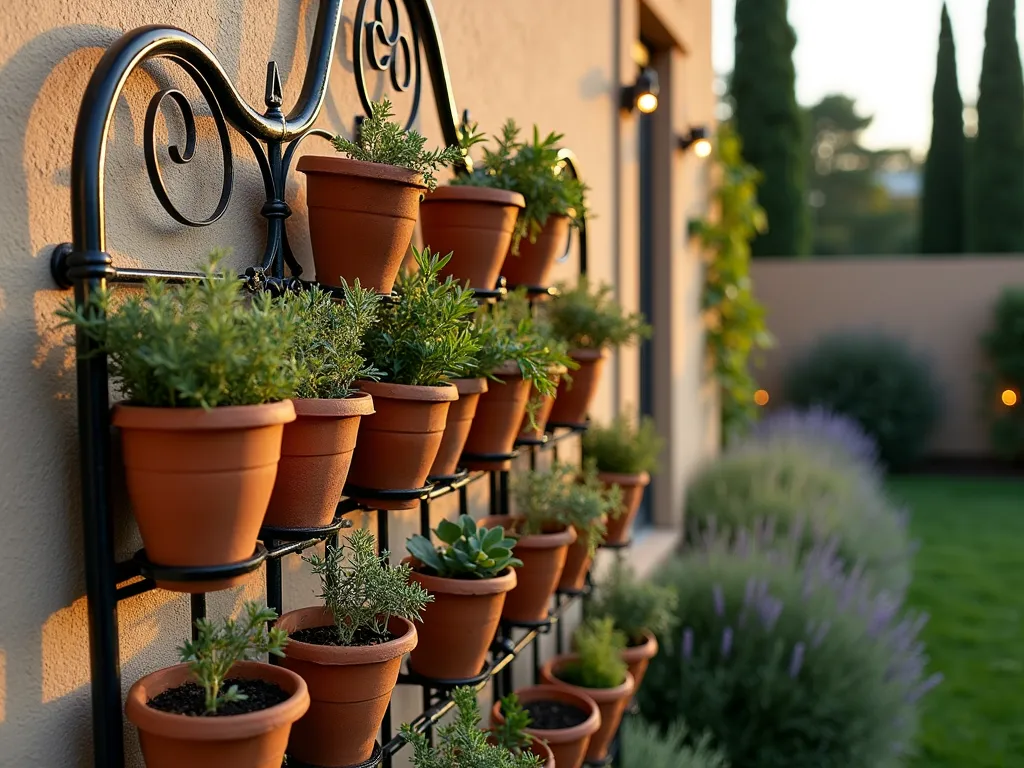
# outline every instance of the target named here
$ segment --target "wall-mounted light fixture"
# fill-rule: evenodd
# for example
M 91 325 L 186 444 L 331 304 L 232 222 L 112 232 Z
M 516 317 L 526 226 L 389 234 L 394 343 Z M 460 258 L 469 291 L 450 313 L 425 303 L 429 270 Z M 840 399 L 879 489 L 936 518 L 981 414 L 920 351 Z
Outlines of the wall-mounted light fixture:
M 622 87 L 621 105 L 624 110 L 631 112 L 636 109 L 645 114 L 653 113 L 658 108 L 659 83 L 656 71 L 649 67 L 644 67 L 640 70 L 635 84 Z
M 704 126 L 691 126 L 689 133 L 679 137 L 679 146 L 684 152 L 692 147 L 695 155 L 700 158 L 705 158 L 711 155 L 713 147 L 708 136 L 708 129 Z

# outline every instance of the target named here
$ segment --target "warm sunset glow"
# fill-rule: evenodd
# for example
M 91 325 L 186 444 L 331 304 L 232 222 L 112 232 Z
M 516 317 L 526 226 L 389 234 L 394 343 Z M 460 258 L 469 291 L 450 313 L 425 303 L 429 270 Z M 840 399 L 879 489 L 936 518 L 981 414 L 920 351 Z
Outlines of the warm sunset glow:
M 709 157 L 712 152 L 712 145 L 709 139 L 700 139 L 695 142 L 693 149 L 696 156 L 703 159 Z
M 1001 400 L 1004 405 L 1008 407 L 1012 407 L 1016 405 L 1018 401 L 1018 395 L 1013 389 L 1005 389 L 1001 395 Z
M 767 391 L 763 389 L 758 389 L 754 394 L 754 402 L 759 406 L 763 406 L 767 405 L 770 399 L 770 395 Z
M 646 92 L 639 95 L 636 102 L 637 107 L 639 111 L 646 114 L 652 113 L 658 108 L 658 98 L 656 94 L 650 92 Z

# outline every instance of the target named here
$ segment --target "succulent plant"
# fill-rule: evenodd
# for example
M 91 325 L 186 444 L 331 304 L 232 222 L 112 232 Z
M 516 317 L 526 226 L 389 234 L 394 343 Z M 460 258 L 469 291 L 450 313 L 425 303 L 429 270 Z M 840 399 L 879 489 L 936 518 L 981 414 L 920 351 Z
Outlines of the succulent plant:
M 471 516 L 462 515 L 456 524 L 444 519 L 433 532 L 447 547 L 438 549 L 423 535 L 415 535 L 407 541 L 407 550 L 428 569 L 443 578 L 470 579 L 484 579 L 496 577 L 508 568 L 522 566 L 522 562 L 511 554 L 517 540 L 506 536 L 503 528 L 499 526 L 490 529 L 478 526 Z

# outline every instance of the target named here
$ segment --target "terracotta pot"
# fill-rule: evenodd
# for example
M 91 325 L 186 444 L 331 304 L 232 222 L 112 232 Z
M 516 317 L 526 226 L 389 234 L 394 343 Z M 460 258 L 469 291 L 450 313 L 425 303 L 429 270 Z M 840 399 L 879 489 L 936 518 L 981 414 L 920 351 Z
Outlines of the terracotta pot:
M 579 369 L 572 372 L 570 383 L 567 378 L 562 379 L 559 385 L 554 406 L 550 415 L 550 423 L 580 425 L 586 424 L 588 411 L 598 387 L 606 359 L 605 350 L 576 349 L 569 352 L 570 357 L 579 364 Z
M 501 273 L 506 279 L 509 286 L 525 285 L 547 287 L 551 270 L 557 259 L 564 254 L 568 243 L 570 223 L 568 216 L 559 216 L 551 215 L 548 219 L 535 242 L 531 243 L 528 238 L 523 238 L 520 244 L 518 256 L 509 252 L 505 258 Z
M 294 725 L 288 744 L 288 755 L 302 762 L 326 768 L 356 765 L 370 759 L 376 737 L 396 683 L 404 654 L 416 647 L 417 633 L 410 621 L 393 617 L 388 626 L 395 639 L 378 645 L 350 647 L 318 645 L 289 640 L 281 665 L 302 677 L 308 686 L 311 703 L 308 712 Z M 276 624 L 290 633 L 302 629 L 333 625 L 333 615 L 324 607 L 312 607 L 285 613 Z
M 422 195 L 426 189 L 421 174 L 404 168 L 331 156 L 304 155 L 295 168 L 307 175 L 307 203 L 310 232 L 317 282 L 338 287 L 343 276 L 350 285 L 358 278 L 362 286 L 385 294 L 390 293 L 414 231 Z
M 414 570 L 410 575 L 410 580 L 421 585 L 434 596 L 434 601 L 428 604 L 422 614 L 422 622 L 418 623 L 419 643 L 412 652 L 409 667 L 419 674 L 432 679 L 450 681 L 470 679 L 481 673 L 500 620 L 507 593 L 517 585 L 516 571 L 509 568 L 505 574 L 489 579 L 452 579 L 424 574 Z M 413 563 L 412 558 L 406 558 L 402 562 Z
M 539 757 L 542 761 L 542 768 L 556 768 L 555 758 L 549 746 L 539 739 L 534 739 L 530 744 L 527 750 L 529 753 Z M 487 741 L 493 745 L 497 743 L 494 737 L 490 736 Z M 494 726 L 492 725 L 492 731 Z
M 656 637 L 649 631 L 645 630 L 640 641 L 627 647 L 622 654 L 622 658 L 627 663 L 630 673 L 634 679 L 635 690 L 639 690 L 640 686 L 645 675 L 650 661 L 657 655 L 659 648 Z
M 505 190 L 470 186 L 443 186 L 427 194 L 421 205 L 420 219 L 423 242 L 433 252 L 443 254 L 453 253 L 453 257 L 441 272 L 441 279 L 450 276 L 475 288 L 491 290 L 496 287 L 504 258 L 509 249 L 519 212 L 525 205 L 525 199 L 521 194 Z
M 625 544 L 630 541 L 631 527 L 635 518 L 645 490 L 651 479 L 647 471 L 639 474 L 626 474 L 599 472 L 598 477 L 605 487 L 617 486 L 621 489 L 622 497 L 622 503 L 619 516 L 608 518 L 605 542 L 611 544 Z
M 593 561 L 593 556 L 589 549 L 587 537 L 574 528 L 576 535 L 576 539 L 568 549 L 565 563 L 557 587 L 560 590 L 580 592 L 585 587 L 586 579 Z
M 540 678 L 543 683 L 562 687 L 580 695 L 588 696 L 596 702 L 601 714 L 601 726 L 591 739 L 586 755 L 587 761 L 598 762 L 604 760 L 608 753 L 609 747 L 617 731 L 625 709 L 631 698 L 635 689 L 633 676 L 627 672 L 626 680 L 616 688 L 600 689 L 583 688 L 566 683 L 557 677 L 558 672 L 564 665 L 577 659 L 576 654 L 567 654 L 550 659 L 540 670 Z
M 516 693 L 522 706 L 532 702 L 556 701 L 573 706 L 588 714 L 587 719 L 579 725 L 569 728 L 553 730 L 526 728 L 525 732 L 547 743 L 557 768 L 580 768 L 583 764 L 591 738 L 601 727 L 601 717 L 598 705 L 589 697 L 560 686 L 538 685 L 517 690 Z M 491 711 L 491 725 L 496 728 L 504 723 L 500 701 L 495 701 Z
M 332 523 L 347 478 L 361 418 L 374 413 L 372 397 L 364 392 L 342 399 L 297 399 L 293 401 L 297 418 L 284 428 L 279 468 L 264 525 L 282 528 L 309 528 L 327 526 Z
M 410 490 L 423 487 L 441 443 L 450 403 L 458 400 L 457 388 L 449 383 L 439 386 L 416 386 L 366 381 L 359 383 L 360 389 L 373 397 L 375 413 L 363 419 L 349 474 L 350 483 L 363 489 L 384 490 Z M 354 493 L 354 498 L 374 509 L 408 509 L 418 506 L 418 500 L 398 501 L 383 501 L 375 499 L 369 494 L 364 498 Z
M 541 396 L 535 387 L 531 389 L 530 400 L 539 400 L 539 405 L 536 410 L 535 417 L 536 428 L 532 428 L 528 413 L 524 415 L 520 432 L 518 439 L 526 439 L 541 440 L 546 430 L 546 426 L 555 401 L 555 396 Z M 556 377 L 556 386 L 560 381 L 562 375 L 568 371 L 564 366 L 556 366 L 552 371 Z
M 301 677 L 284 668 L 257 662 L 238 662 L 231 669 L 227 677 L 263 680 L 277 684 L 290 695 L 284 702 L 262 710 L 233 716 L 197 717 L 164 712 L 148 706 L 148 701 L 166 691 L 193 680 L 187 664 L 181 664 L 157 671 L 138 680 L 128 692 L 125 707 L 126 716 L 138 728 L 140 745 L 147 768 L 221 768 L 225 766 L 244 766 L 248 768 L 281 768 L 292 725 L 309 709 L 310 699 L 306 684 Z
M 513 623 L 541 623 L 548 618 L 551 598 L 558 584 L 565 561 L 568 548 L 576 539 L 575 529 L 565 526 L 550 532 L 519 537 L 512 554 L 523 562 L 523 566 L 516 568 L 517 585 L 506 597 L 502 618 Z M 479 525 L 487 527 L 502 526 L 507 532 L 515 530 L 519 522 L 512 516 L 490 516 L 479 521 Z
M 293 404 L 290 400 L 270 404 L 211 408 L 156 408 L 119 404 L 114 407 L 112 421 L 121 431 L 128 494 L 148 558 L 155 564 L 179 566 L 208 566 L 235 563 L 252 557 L 277 475 L 284 425 L 296 419 Z M 225 588 L 246 579 L 246 575 L 214 582 L 159 582 L 157 586 L 174 591 L 202 592 Z
M 443 435 L 437 455 L 429 472 L 429 477 L 449 477 L 457 472 L 461 455 L 477 410 L 481 395 L 488 391 L 488 382 L 484 377 L 471 379 L 458 379 L 451 382 L 458 390 L 458 399 L 450 405 Z
M 527 408 L 531 385 L 529 381 L 523 379 L 517 365 L 513 363 L 507 363 L 492 374 L 500 381 L 490 384 L 487 392 L 481 396 L 474 421 L 464 448 L 465 457 L 462 463 L 467 468 L 473 470 L 502 470 L 511 467 L 511 460 L 494 461 L 468 458 L 472 455 L 478 456 L 508 454 L 512 452 Z

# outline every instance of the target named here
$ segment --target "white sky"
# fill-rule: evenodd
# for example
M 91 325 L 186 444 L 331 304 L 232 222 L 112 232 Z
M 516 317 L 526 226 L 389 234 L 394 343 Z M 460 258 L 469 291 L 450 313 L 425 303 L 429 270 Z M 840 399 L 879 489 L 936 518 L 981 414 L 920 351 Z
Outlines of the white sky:
M 931 102 L 942 0 L 789 0 L 789 16 L 799 38 L 795 54 L 798 101 L 806 106 L 833 92 L 854 96 L 861 114 L 874 115 L 875 120 L 863 138 L 869 147 L 910 147 L 919 152 L 926 151 L 931 135 Z M 975 102 L 983 52 L 987 0 L 948 0 L 956 47 L 961 92 L 967 105 Z M 734 0 L 714 0 L 714 61 L 716 72 L 725 73 L 732 69 L 734 54 Z M 1017 3 L 1018 40 L 1024 40 L 1024 4 Z

